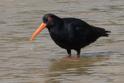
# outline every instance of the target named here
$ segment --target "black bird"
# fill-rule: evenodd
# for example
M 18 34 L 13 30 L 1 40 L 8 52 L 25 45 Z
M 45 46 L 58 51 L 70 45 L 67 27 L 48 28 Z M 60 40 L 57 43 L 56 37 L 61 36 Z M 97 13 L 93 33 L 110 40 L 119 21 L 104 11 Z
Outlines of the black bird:
M 43 17 L 43 21 L 39 28 L 32 34 L 31 40 L 34 40 L 35 36 L 36 37 L 46 26 L 48 30 L 52 39 L 53 39 L 56 44 L 62 48 L 66 49 L 68 54 L 68 57 L 71 57 L 71 51 L 72 49 L 77 51 L 77 57 L 80 57 L 80 52 L 81 48 L 82 48 L 92 43 L 98 39 L 100 37 L 108 37 L 109 34 L 107 34 L 111 31 L 108 31 L 103 28 L 96 27 L 85 22 L 79 19 L 75 18 L 61 18 L 53 14 L 45 14 Z

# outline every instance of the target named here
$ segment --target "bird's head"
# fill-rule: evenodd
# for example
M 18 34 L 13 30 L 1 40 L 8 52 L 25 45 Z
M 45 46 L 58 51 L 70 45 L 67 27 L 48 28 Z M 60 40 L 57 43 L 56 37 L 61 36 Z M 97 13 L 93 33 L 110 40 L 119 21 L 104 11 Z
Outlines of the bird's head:
M 47 28 L 51 28 L 51 27 L 55 26 L 56 23 L 58 23 L 58 20 L 62 19 L 53 14 L 45 14 L 42 19 L 43 21 L 41 24 L 32 35 L 32 36 L 30 40 L 34 40 L 37 35 L 44 29 L 47 27 Z

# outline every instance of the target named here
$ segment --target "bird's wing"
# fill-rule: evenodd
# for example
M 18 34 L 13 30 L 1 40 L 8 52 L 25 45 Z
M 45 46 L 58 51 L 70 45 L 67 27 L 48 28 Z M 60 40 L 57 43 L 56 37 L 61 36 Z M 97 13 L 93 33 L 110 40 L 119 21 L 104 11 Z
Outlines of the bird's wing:
M 82 40 L 80 41 L 86 40 L 86 37 L 90 37 L 87 35 L 90 35 L 91 29 L 91 25 L 90 25 L 87 23 L 79 19 L 73 18 L 64 18 L 64 21 L 66 22 L 64 22 L 67 27 L 66 26 L 66 30 L 68 34 L 68 39 L 71 43 L 73 41 L 77 41 Z
M 91 31 L 92 30 L 91 25 L 90 25 L 87 23 L 81 20 L 76 20 L 71 23 L 71 28 L 73 29 L 71 29 L 75 37 L 81 38 L 84 37 L 82 38 L 87 37 L 87 35 L 89 35 Z

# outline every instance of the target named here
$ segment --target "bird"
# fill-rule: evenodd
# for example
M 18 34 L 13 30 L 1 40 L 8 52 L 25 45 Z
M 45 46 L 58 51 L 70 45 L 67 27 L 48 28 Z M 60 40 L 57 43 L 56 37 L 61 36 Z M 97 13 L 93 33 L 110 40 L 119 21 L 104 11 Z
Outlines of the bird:
M 72 17 L 69 17 L 63 18 L 51 13 L 47 13 L 49 14 L 45 14 L 42 18 L 42 22 L 40 26 L 34 31 L 30 39 L 32 42 L 38 34 L 44 29 L 47 28 L 52 39 L 58 46 L 66 50 L 68 54 L 68 56 L 66 56 L 71 58 L 71 50 L 75 50 L 77 53 L 77 58 L 81 58 L 80 57 L 81 48 L 85 47 L 94 42 L 99 38 L 102 37 L 108 37 L 110 32 L 112 31 L 104 30 L 106 29 L 102 28 L 91 25 L 88 23 L 80 19 Z

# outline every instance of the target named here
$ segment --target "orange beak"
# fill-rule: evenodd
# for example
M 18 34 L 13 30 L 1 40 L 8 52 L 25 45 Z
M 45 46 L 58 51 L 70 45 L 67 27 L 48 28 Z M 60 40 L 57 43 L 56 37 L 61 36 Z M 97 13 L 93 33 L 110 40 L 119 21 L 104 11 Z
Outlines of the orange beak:
M 32 35 L 31 39 L 29 40 L 33 41 L 38 34 L 45 28 L 46 28 L 46 23 L 42 23 L 36 30 Z

